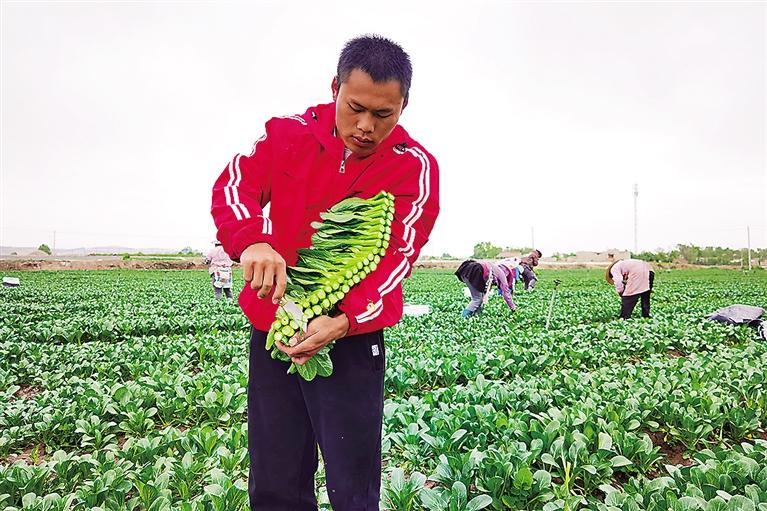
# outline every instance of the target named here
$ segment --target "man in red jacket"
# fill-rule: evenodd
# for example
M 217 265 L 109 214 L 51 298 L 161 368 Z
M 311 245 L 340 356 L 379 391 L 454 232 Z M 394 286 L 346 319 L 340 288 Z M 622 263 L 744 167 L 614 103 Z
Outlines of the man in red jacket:
M 212 213 L 221 243 L 229 255 L 242 263 L 246 285 L 239 296 L 239 303 L 252 324 L 248 396 L 248 429 L 250 460 L 249 495 L 252 510 L 287 511 L 317 510 L 313 479 L 318 465 L 317 444 L 323 453 L 330 501 L 336 511 L 378 510 L 381 476 L 381 436 L 385 358 L 383 328 L 395 325 L 402 318 L 402 280 L 407 277 L 438 216 L 438 162 L 397 123 L 407 103 L 412 73 L 410 59 L 400 46 L 380 36 L 363 36 L 350 41 L 343 47 L 332 83 L 333 103 L 308 108 L 304 114 L 279 117 L 267 121 L 266 132 L 256 143 L 250 155 L 235 155 L 213 187 Z M 304 381 L 297 374 L 286 374 L 287 364 L 273 359 L 264 348 L 266 335 L 286 286 L 286 267 L 296 263 L 298 249 L 311 246 L 311 222 L 320 220 L 319 214 L 348 196 L 369 198 L 384 190 L 396 196 L 390 246 L 376 269 L 350 291 L 338 305 L 338 315 L 313 318 L 301 343 L 293 347 L 278 345 L 295 363 L 303 364 L 330 342 L 337 341 L 331 355 L 335 369 L 330 377 Z M 262 210 L 270 203 L 269 216 Z

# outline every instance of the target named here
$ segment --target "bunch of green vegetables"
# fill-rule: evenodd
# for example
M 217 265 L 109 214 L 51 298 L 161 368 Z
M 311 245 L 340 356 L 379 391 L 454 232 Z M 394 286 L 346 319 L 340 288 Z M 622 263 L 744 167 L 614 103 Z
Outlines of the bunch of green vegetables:
M 267 336 L 266 349 L 271 351 L 272 358 L 290 362 L 289 357 L 274 346 L 277 341 L 287 345 L 293 336 L 305 330 L 308 321 L 317 316 L 332 314 L 336 306 L 351 289 L 375 269 L 388 248 L 394 211 L 394 196 L 383 191 L 369 199 L 352 197 L 339 202 L 320 216 L 323 221 L 312 223 L 312 227 L 318 230 L 313 234 L 311 248 L 299 250 L 299 257 L 296 265 L 288 268 L 289 283 L 286 290 L 286 301 L 293 302 L 300 310 L 300 319 L 282 307 L 278 308 L 274 322 Z M 332 343 L 302 365 L 291 364 L 288 373 L 297 372 L 304 379 L 311 380 L 316 376 L 329 376 L 333 369 L 329 353 Z

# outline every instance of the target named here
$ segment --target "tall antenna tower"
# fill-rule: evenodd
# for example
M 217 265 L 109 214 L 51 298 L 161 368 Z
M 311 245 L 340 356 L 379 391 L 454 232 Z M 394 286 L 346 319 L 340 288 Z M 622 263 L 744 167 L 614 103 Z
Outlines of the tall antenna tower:
M 634 254 L 638 254 L 638 226 L 637 213 L 638 191 L 638 184 L 635 183 L 633 188 L 634 204 Z

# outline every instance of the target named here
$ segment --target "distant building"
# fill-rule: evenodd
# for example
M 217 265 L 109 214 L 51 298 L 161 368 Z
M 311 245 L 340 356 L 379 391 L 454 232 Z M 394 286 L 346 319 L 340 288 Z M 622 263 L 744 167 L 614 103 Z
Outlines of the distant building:
M 611 263 L 611 262 L 623 259 L 628 259 L 631 257 L 631 253 L 625 250 L 612 249 L 601 252 L 583 251 L 576 252 L 576 256 L 567 258 L 567 262 L 585 263 L 586 262 L 598 262 Z
M 551 257 L 547 257 L 541 258 L 541 262 L 556 262 L 579 263 L 604 263 L 608 264 L 616 260 L 627 259 L 631 258 L 631 253 L 625 250 L 611 249 L 599 252 L 593 251 L 584 251 L 576 252 L 574 256 L 569 256 L 565 258 L 561 258 L 555 259 Z M 515 251 L 503 250 L 497 257 L 497 259 L 514 258 L 519 258 L 528 254 Z
M 50 257 L 48 253 L 38 250 L 34 250 L 26 254 L 23 256 L 36 258 L 45 257 Z

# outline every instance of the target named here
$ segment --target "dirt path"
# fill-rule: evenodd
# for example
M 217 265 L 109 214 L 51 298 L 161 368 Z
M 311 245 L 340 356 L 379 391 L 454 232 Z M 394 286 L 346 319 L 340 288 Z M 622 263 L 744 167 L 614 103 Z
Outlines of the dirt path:
M 49 259 L 33 259 L 29 260 L 17 258 L 6 258 L 0 259 L 0 271 L 39 270 L 93 270 L 116 269 L 168 269 L 183 270 L 208 268 L 202 262 L 202 258 L 176 259 L 132 259 L 124 260 L 120 257 L 93 257 L 95 258 Z

